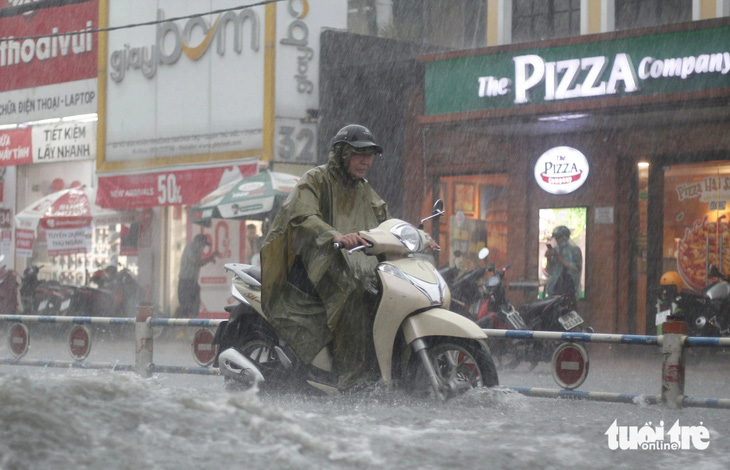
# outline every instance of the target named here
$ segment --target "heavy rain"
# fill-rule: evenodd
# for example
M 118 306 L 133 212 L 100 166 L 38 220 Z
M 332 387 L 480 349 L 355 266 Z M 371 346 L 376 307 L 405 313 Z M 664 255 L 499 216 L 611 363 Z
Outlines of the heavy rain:
M 729 130 L 730 0 L 212 0 L 201 2 L 122 0 L 10 0 L 0 7 L 0 469 L 116 468 L 592 468 L 729 467 L 730 235 Z

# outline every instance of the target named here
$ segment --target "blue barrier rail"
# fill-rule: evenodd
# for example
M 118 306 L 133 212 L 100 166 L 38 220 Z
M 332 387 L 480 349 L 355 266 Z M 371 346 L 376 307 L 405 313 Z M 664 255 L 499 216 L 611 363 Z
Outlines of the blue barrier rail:
M 195 367 L 163 365 L 153 364 L 152 357 L 154 336 L 152 330 L 153 326 L 174 326 L 208 328 L 216 327 L 225 320 L 219 319 L 191 319 L 140 317 L 132 318 L 77 316 L 73 317 L 59 316 L 12 315 L 0 315 L 0 321 L 16 324 L 63 324 L 86 325 L 135 325 L 136 347 L 134 364 L 91 362 L 80 360 L 71 361 L 55 360 L 33 360 L 21 359 L 27 350 L 20 351 L 15 358 L 0 358 L 0 365 L 6 365 L 86 369 L 106 369 L 116 371 L 135 371 L 147 377 L 152 373 L 169 373 L 203 375 L 219 375 L 218 368 L 205 366 Z M 207 351 L 213 350 L 213 344 L 198 344 L 198 346 L 207 346 Z M 19 331 L 20 335 L 29 335 L 28 330 Z M 12 352 L 12 345 L 13 337 L 9 337 Z M 26 336 L 26 346 L 30 338 Z M 71 344 L 75 338 L 69 338 Z
M 677 376 L 684 377 L 684 364 L 683 353 L 685 347 L 730 347 L 730 338 L 688 337 L 680 333 L 670 332 L 671 328 L 664 328 L 665 334 L 660 336 L 536 331 L 483 329 L 489 338 L 553 341 L 576 343 L 606 343 L 662 346 L 664 361 L 662 368 L 662 395 L 639 395 L 569 390 L 557 390 L 523 387 L 505 387 L 527 396 L 557 398 L 566 398 L 624 403 L 662 403 L 674 408 L 687 407 L 730 408 L 730 399 L 684 397 L 683 381 L 674 380 Z M 153 363 L 152 358 L 154 339 L 152 328 L 156 326 L 174 326 L 208 328 L 216 327 L 225 320 L 213 319 L 156 318 L 149 315 L 139 314 L 136 318 L 98 317 L 80 316 L 75 317 L 20 315 L 0 315 L 0 321 L 18 324 L 33 323 L 66 323 L 78 325 L 98 324 L 117 325 L 135 325 L 135 364 L 129 364 L 50 360 L 25 360 L 21 358 L 25 352 L 14 358 L 0 358 L 0 365 L 8 365 L 88 369 L 107 369 L 115 371 L 133 371 L 147 377 L 154 373 L 172 373 L 206 375 L 219 375 L 218 369 L 202 363 L 200 367 L 158 365 Z M 204 344 L 209 352 L 212 344 Z
M 573 343 L 608 343 L 646 346 L 650 345 L 661 346 L 663 354 L 662 373 L 662 395 L 638 395 L 598 392 L 587 392 L 572 390 L 560 390 L 524 387 L 505 387 L 527 396 L 551 398 L 566 398 L 624 403 L 644 403 L 649 404 L 662 403 L 672 408 L 691 407 L 723 408 L 730 409 L 730 399 L 684 397 L 684 382 L 685 372 L 684 349 L 690 347 L 730 347 L 730 338 L 708 337 L 686 337 L 686 324 L 680 321 L 672 320 L 663 324 L 664 336 L 563 332 L 552 332 L 525 330 L 482 329 L 489 338 L 525 340 L 558 341 Z M 554 355 L 553 360 L 553 377 L 561 385 L 556 375 L 556 360 Z

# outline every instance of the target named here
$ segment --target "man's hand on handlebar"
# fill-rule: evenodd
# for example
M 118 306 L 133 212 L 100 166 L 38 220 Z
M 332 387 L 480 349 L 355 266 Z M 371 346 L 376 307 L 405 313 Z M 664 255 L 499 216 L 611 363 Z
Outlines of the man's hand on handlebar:
M 357 233 L 350 233 L 350 234 L 334 236 L 333 243 L 337 243 L 341 245 L 344 249 L 351 249 L 361 245 L 370 245 L 367 241 Z

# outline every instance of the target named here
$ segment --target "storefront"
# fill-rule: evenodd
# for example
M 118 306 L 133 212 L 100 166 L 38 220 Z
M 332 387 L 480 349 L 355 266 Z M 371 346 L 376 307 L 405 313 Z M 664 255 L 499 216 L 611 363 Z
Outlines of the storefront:
M 655 28 L 425 56 L 425 84 L 422 113 L 408 138 L 412 149 L 406 156 L 406 167 L 415 170 L 405 176 L 406 207 L 415 207 L 409 217 L 416 218 L 427 210 L 436 194 L 447 201 L 447 215 L 434 230 L 445 250 L 439 263 L 463 264 L 482 244 L 491 248 L 490 260 L 498 266 L 510 265 L 508 279 L 532 299 L 547 279 L 543 267 L 547 239 L 555 225 L 567 225 L 583 254 L 582 294 L 578 308 L 598 332 L 653 333 L 655 317 L 652 292 L 665 269 L 680 271 L 688 290 L 703 286 L 706 263 L 730 266 L 730 243 L 725 215 L 727 203 L 726 175 L 730 144 L 730 20 L 720 19 Z M 509 290 L 515 304 L 521 305 L 520 290 Z M 426 187 L 429 194 L 422 203 L 418 198 Z

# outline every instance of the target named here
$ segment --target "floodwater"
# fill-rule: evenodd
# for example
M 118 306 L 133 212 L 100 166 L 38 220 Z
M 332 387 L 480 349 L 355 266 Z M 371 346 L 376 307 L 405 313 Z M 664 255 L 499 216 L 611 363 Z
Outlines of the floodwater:
M 138 469 L 228 468 L 255 469 L 366 469 L 375 468 L 424 469 L 478 468 L 502 469 L 565 468 L 619 469 L 680 467 L 711 469 L 730 469 L 730 411 L 698 408 L 672 410 L 656 405 L 638 405 L 527 397 L 506 388 L 476 391 L 444 404 L 383 393 L 344 397 L 329 397 L 226 390 L 221 377 L 178 374 L 157 374 L 147 380 L 131 372 L 48 368 L 4 365 L 0 367 L 0 469 Z M 590 373 L 579 390 L 659 395 L 661 357 L 657 347 L 592 345 Z M 708 447 L 702 450 L 692 446 L 676 450 L 611 450 L 606 432 L 615 420 L 619 426 L 656 427 L 663 423 L 665 437 L 674 424 L 706 428 Z M 688 356 L 686 394 L 698 398 L 730 398 L 729 356 L 721 354 L 704 359 Z M 188 332 L 165 330 L 155 344 L 155 364 L 194 366 Z M 100 338 L 95 333 L 89 362 L 134 362 L 133 338 Z M 499 373 L 502 385 L 556 388 L 546 362 L 531 371 L 524 366 Z M 25 359 L 71 360 L 66 340 L 35 336 L 31 326 L 31 347 Z M 0 344 L 0 357 L 11 357 L 6 344 Z M 7 328 L 0 324 L 0 342 L 6 342 Z

